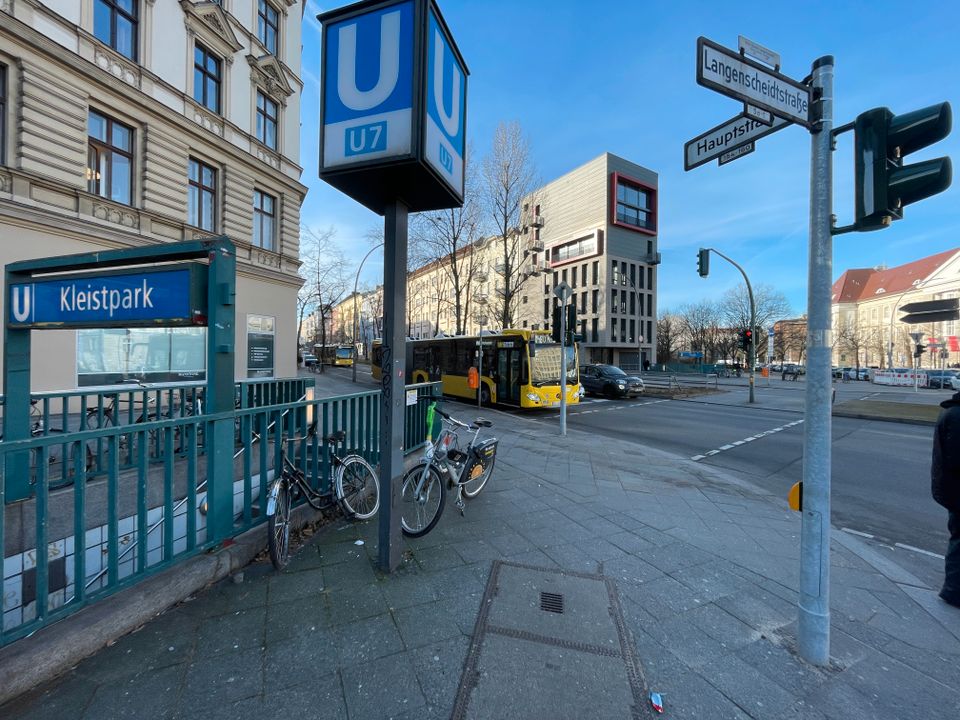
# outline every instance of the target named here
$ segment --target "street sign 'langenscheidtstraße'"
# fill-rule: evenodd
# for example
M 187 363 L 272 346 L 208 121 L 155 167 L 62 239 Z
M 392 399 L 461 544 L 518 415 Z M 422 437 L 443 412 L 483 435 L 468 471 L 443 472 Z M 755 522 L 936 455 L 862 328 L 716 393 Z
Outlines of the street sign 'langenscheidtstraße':
M 811 88 L 763 65 L 700 36 L 697 41 L 697 83 L 708 88 L 766 110 L 783 119 L 810 127 Z
M 791 123 L 778 117 L 774 117 L 772 126 L 768 126 L 755 119 L 738 116 L 715 127 L 685 144 L 685 170 L 690 170 L 704 164 L 744 145 L 751 143 L 784 127 Z

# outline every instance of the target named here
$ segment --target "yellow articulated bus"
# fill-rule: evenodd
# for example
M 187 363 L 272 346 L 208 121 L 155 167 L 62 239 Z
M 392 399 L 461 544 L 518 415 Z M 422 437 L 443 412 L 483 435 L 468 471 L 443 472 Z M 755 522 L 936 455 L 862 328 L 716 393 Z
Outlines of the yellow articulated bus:
M 560 401 L 561 365 L 566 365 L 567 381 L 567 403 L 578 403 L 582 394 L 578 373 L 577 347 L 566 347 L 566 363 L 561 363 L 561 346 L 552 340 L 548 331 L 509 329 L 499 333 L 483 335 L 482 375 L 479 380 L 483 403 L 510 406 L 526 409 L 559 407 Z M 442 380 L 444 395 L 471 400 L 477 399 L 477 390 L 469 387 L 468 372 L 478 365 L 478 336 L 457 336 L 406 342 L 406 376 L 411 383 Z M 374 379 L 380 378 L 380 341 L 374 341 L 372 353 Z
M 353 346 L 349 345 L 315 345 L 314 348 L 319 363 L 328 365 L 343 366 L 349 367 L 353 365 L 355 352 Z

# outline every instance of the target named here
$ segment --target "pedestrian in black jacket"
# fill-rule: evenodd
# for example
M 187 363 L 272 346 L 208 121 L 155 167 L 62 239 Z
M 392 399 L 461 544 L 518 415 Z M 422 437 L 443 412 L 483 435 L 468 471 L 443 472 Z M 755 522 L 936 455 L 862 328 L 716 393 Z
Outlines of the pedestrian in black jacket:
M 960 391 L 941 404 L 942 410 L 935 427 L 931 472 L 931 486 L 934 500 L 948 510 L 948 530 L 950 537 L 945 560 L 945 578 L 940 597 L 948 604 L 960 607 Z

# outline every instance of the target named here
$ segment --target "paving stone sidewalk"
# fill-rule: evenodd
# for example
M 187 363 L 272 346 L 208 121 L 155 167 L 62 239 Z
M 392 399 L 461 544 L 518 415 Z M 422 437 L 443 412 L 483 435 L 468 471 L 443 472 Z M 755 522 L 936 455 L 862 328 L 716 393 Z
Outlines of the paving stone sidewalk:
M 562 439 L 527 419 L 491 413 L 500 443 L 494 478 L 461 518 L 451 502 L 434 532 L 406 544 L 403 566 L 390 577 L 376 571 L 376 524 L 334 523 L 304 545 L 286 571 L 276 574 L 266 560 L 178 606 L 80 664 L 63 677 L 0 708 L 4 720 L 52 718 L 350 718 L 583 718 L 582 702 L 595 708 L 589 717 L 655 717 L 645 699 L 650 690 L 662 693 L 666 718 L 938 719 L 960 717 L 960 611 L 941 604 L 931 588 L 857 538 L 835 532 L 832 554 L 832 665 L 824 670 L 807 666 L 795 655 L 800 520 L 776 498 L 735 477 L 662 452 L 574 431 Z M 496 614 L 490 574 L 504 567 L 561 570 L 574 622 L 577 598 L 588 604 L 592 582 L 613 590 L 629 648 L 617 650 L 614 630 L 597 629 L 610 643 L 537 643 L 547 631 L 495 631 Z M 642 697 L 628 693 L 629 657 L 638 660 L 630 687 L 640 687 Z M 479 618 L 497 634 L 475 635 Z M 596 662 L 580 662 L 583 649 L 593 648 Z M 475 672 L 461 686 L 465 664 Z M 609 665 L 608 686 L 598 673 Z M 508 576 L 495 589 L 506 593 Z

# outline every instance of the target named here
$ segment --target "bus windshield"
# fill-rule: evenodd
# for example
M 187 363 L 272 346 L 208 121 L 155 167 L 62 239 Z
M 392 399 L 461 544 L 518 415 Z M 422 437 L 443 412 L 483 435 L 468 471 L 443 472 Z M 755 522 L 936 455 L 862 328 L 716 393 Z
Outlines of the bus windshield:
M 336 350 L 336 357 L 343 359 L 349 359 L 353 357 L 353 349 L 349 347 L 338 347 Z
M 560 345 L 538 345 L 534 355 L 530 357 L 531 373 L 531 383 L 536 386 L 551 384 L 559 384 L 561 380 L 560 367 L 561 349 Z M 567 382 L 575 383 L 577 379 L 577 371 L 574 347 L 565 347 L 566 361 Z

